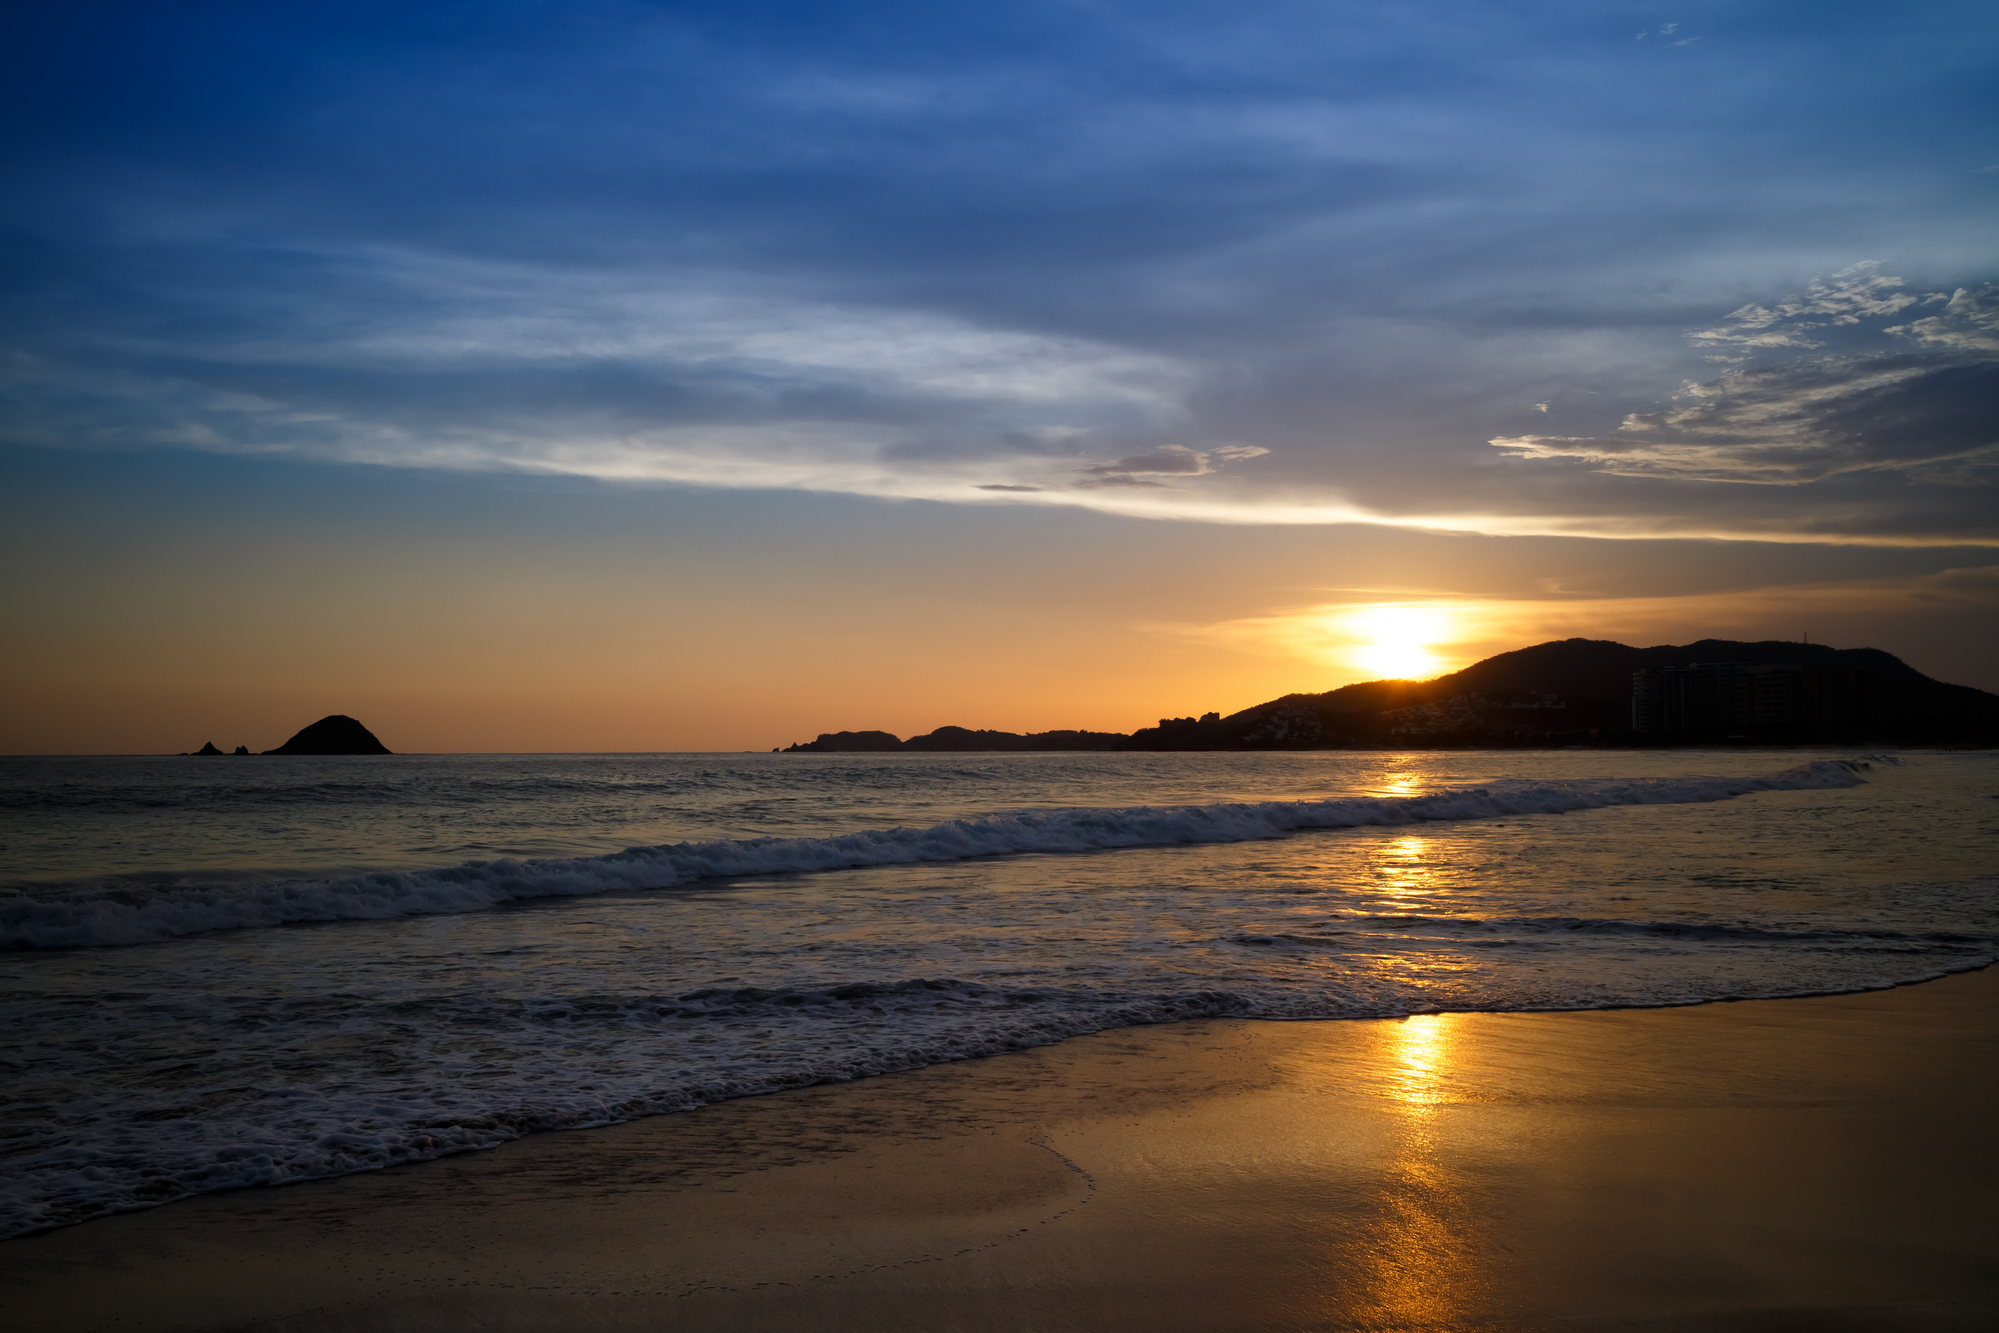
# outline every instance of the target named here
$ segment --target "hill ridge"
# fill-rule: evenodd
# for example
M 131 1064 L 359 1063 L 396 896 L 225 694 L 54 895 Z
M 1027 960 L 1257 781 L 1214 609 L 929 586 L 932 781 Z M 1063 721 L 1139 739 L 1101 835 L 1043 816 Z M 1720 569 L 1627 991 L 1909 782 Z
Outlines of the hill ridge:
M 906 741 L 884 731 L 825 733 L 786 752 L 975 752 L 1089 750 L 1241 750 L 1574 744 L 1655 745 L 1731 739 L 1797 743 L 1999 743 L 1999 694 L 1934 680 L 1884 650 L 1782 641 L 1698 640 L 1690 644 L 1635 647 L 1610 640 L 1573 637 L 1501 653 L 1427 681 L 1379 680 L 1281 696 L 1228 715 L 1170 718 L 1130 734 L 1060 731 L 1024 734 L 948 726 Z M 1841 712 L 1819 711 L 1820 722 L 1792 722 L 1737 734 L 1734 725 L 1643 733 L 1632 728 L 1633 674 L 1699 664 L 1745 663 L 1771 674 L 1791 667 L 1817 689 L 1837 687 L 1852 697 Z

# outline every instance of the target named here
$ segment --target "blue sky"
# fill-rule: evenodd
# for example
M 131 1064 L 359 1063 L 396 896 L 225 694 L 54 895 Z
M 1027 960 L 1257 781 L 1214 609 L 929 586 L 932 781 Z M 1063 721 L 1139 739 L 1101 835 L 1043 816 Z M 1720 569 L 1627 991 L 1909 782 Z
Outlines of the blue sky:
M 744 522 L 888 543 L 912 503 L 1044 531 L 1037 513 L 1077 511 L 1086 548 L 1131 523 L 1318 530 L 1345 551 L 1371 531 L 1646 542 L 1654 565 L 1700 569 L 1699 543 L 1804 545 L 1824 559 L 1824 588 L 1856 576 L 1842 550 L 1878 549 L 1881 580 L 1993 566 L 1998 391 L 1999 22 L 1982 6 L 1154 3 L 253 5 L 73 3 L 11 6 L 0 24 L 8 183 L 0 209 L 0 435 L 24 493 L 81 538 L 95 521 L 58 474 L 113 488 L 221 456 L 264 468 L 296 531 L 320 531 L 314 480 L 357 469 L 371 486 L 581 485 L 745 512 Z M 1236 621 L 1311 600 L 1340 581 L 1329 571 L 1259 591 L 1249 563 Z M 1572 587 L 1596 559 L 1563 555 L 1533 586 Z M 94 577 L 51 568 L 42 591 L 88 599 Z M 1185 536 L 1188 561 L 1215 560 L 1213 536 Z M 1461 593 L 1427 563 L 1421 596 Z M 971 559 L 931 534 L 925 560 Z

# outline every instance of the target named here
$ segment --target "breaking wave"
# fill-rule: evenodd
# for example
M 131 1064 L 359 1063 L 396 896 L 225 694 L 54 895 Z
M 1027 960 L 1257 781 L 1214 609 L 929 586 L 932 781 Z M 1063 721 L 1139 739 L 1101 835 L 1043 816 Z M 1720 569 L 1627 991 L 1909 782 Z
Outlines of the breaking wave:
M 1559 813 L 1615 806 L 1723 801 L 1754 792 L 1861 786 L 1866 760 L 1817 760 L 1767 776 L 1532 781 L 1515 780 L 1409 796 L 1168 806 L 1022 810 L 916 828 L 865 831 L 838 836 L 684 842 L 586 858 L 500 859 L 429 870 L 366 873 L 332 879 L 241 882 L 187 879 L 165 884 L 126 879 L 26 886 L 0 897 L 0 949 L 47 949 L 136 944 L 215 931 L 287 924 L 473 912 L 511 901 L 666 888 L 704 879 L 947 861 L 1025 853 L 1078 852 L 1157 845 L 1251 841 L 1308 830 Z

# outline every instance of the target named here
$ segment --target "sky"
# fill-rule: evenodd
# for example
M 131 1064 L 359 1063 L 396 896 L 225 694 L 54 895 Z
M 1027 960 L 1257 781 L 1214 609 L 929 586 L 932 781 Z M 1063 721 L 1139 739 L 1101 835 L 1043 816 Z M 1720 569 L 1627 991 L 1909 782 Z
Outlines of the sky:
M 836 729 L 1132 727 L 1382 676 L 1426 677 L 1550 637 L 1795 639 L 1887 649 L 1937 678 L 1999 690 L 1999 17 L 1978 5 L 1193 2 L 842 3 L 64 3 L 0 10 L 0 624 L 0 752 L 129 753 L 275 744 L 322 714 L 347 712 L 404 751 L 762 750 Z

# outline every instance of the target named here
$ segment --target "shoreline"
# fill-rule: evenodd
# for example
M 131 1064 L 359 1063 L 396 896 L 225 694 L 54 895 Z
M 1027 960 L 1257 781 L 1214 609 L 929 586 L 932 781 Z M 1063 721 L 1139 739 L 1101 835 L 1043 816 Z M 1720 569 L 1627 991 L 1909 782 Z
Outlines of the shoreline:
M 1999 1320 L 1999 1233 L 1984 1210 L 1999 1164 L 1987 1123 L 1999 1079 L 1999 968 L 1835 996 L 1647 1008 L 1337 1020 L 1202 1019 L 1101 1032 L 1026 1051 L 732 1101 L 613 1126 L 533 1135 L 494 1149 L 299 1185 L 211 1194 L 0 1242 L 0 1314 L 20 1328 L 150 1330 L 929 1328 L 1762 1328 L 1792 1318 L 1809 1327 L 1974 1328 Z

